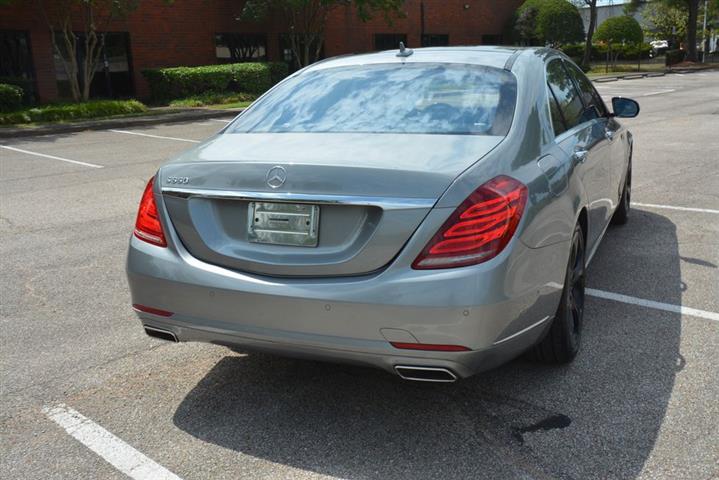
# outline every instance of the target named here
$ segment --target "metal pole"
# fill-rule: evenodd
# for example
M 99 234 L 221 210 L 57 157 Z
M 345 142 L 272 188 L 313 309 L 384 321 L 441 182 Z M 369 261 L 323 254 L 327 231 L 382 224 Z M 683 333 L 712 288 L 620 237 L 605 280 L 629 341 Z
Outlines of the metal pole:
M 706 63 L 706 56 L 707 44 L 706 40 L 707 24 L 707 8 L 708 0 L 704 0 L 704 17 L 703 21 L 702 50 L 702 63 Z

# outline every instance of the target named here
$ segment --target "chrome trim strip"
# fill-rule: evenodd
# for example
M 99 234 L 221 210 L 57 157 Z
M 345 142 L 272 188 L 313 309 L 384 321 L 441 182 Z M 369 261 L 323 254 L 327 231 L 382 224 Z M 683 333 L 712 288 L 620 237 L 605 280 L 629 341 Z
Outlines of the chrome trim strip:
M 510 340 L 538 326 L 543 323 L 551 317 L 547 316 L 535 323 L 515 333 L 493 343 L 493 345 L 498 345 L 505 342 Z
M 442 367 L 425 367 L 402 365 L 395 365 L 395 372 L 404 380 L 425 382 L 442 383 L 451 383 L 457 381 L 457 376 L 449 369 Z M 450 379 L 429 379 L 413 377 L 411 375 L 403 374 L 401 370 L 428 371 L 445 373 L 449 375 Z
M 150 336 L 147 332 L 148 330 L 162 334 L 170 335 L 175 343 L 179 343 L 179 341 L 176 334 L 173 332 L 169 330 L 155 327 L 143 324 L 144 330 L 145 330 L 147 335 Z M 160 338 L 158 337 L 152 337 L 155 338 Z M 145 313 L 147 312 L 142 312 Z
M 424 208 L 432 208 L 438 200 L 430 198 L 400 198 L 342 195 L 310 194 L 303 194 L 275 192 L 234 191 L 228 190 L 194 189 L 162 188 L 162 195 L 168 195 L 181 198 L 189 198 L 194 197 L 224 199 L 245 200 L 249 201 L 262 200 L 281 202 L 364 206 L 376 206 L 386 210 Z

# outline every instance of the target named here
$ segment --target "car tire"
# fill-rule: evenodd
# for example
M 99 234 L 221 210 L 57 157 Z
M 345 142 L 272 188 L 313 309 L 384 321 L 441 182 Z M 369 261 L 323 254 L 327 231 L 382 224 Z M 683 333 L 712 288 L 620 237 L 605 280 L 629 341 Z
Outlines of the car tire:
M 619 204 L 612 217 L 612 223 L 616 225 L 623 225 L 627 223 L 629 219 L 631 196 L 631 164 L 627 171 L 625 182 Z
M 561 299 L 557 312 L 544 338 L 530 350 L 530 358 L 543 363 L 556 364 L 570 363 L 578 353 L 580 346 L 582 325 L 583 321 L 586 274 L 585 237 L 581 227 L 577 224 L 573 233 L 570 252 Z

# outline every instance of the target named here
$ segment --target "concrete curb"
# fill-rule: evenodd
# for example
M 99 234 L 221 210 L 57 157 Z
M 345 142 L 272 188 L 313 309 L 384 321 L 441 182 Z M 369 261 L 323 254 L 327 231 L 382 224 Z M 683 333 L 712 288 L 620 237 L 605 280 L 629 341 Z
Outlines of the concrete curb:
M 599 83 L 610 82 L 620 80 L 631 80 L 635 79 L 659 77 L 671 74 L 685 74 L 719 70 L 719 66 L 710 66 L 702 68 L 674 69 L 666 70 L 662 72 L 645 72 L 627 73 L 594 78 L 592 81 Z
M 608 82 L 617 81 L 621 79 L 628 80 L 644 78 L 665 76 L 668 72 L 652 72 L 650 73 L 633 73 L 617 75 L 601 77 L 594 78 L 592 81 L 594 82 L 603 83 Z
M 69 123 L 43 125 L 35 127 L 16 127 L 0 128 L 0 139 L 71 133 L 88 130 L 99 130 L 161 124 L 215 118 L 222 118 L 233 117 L 240 113 L 243 109 L 214 110 L 210 109 L 188 109 L 179 111 L 142 116 L 93 120 Z

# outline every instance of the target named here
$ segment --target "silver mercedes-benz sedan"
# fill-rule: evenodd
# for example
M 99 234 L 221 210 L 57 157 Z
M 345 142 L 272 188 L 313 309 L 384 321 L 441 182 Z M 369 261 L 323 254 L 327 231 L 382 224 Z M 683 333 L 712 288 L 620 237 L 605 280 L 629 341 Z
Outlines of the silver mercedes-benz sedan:
M 377 366 L 412 381 L 453 381 L 505 362 L 524 352 L 543 362 L 569 363 L 580 349 L 586 269 L 610 222 L 626 223 L 630 207 L 632 136 L 616 119 L 635 116 L 640 109 L 634 100 L 614 97 L 612 113 L 583 73 L 557 50 L 486 47 L 429 48 L 412 51 L 401 46 L 400 50 L 328 59 L 295 73 L 270 90 L 219 133 L 162 166 L 144 190 L 126 265 L 133 306 L 148 335 L 175 341 L 201 341 L 288 356 Z

